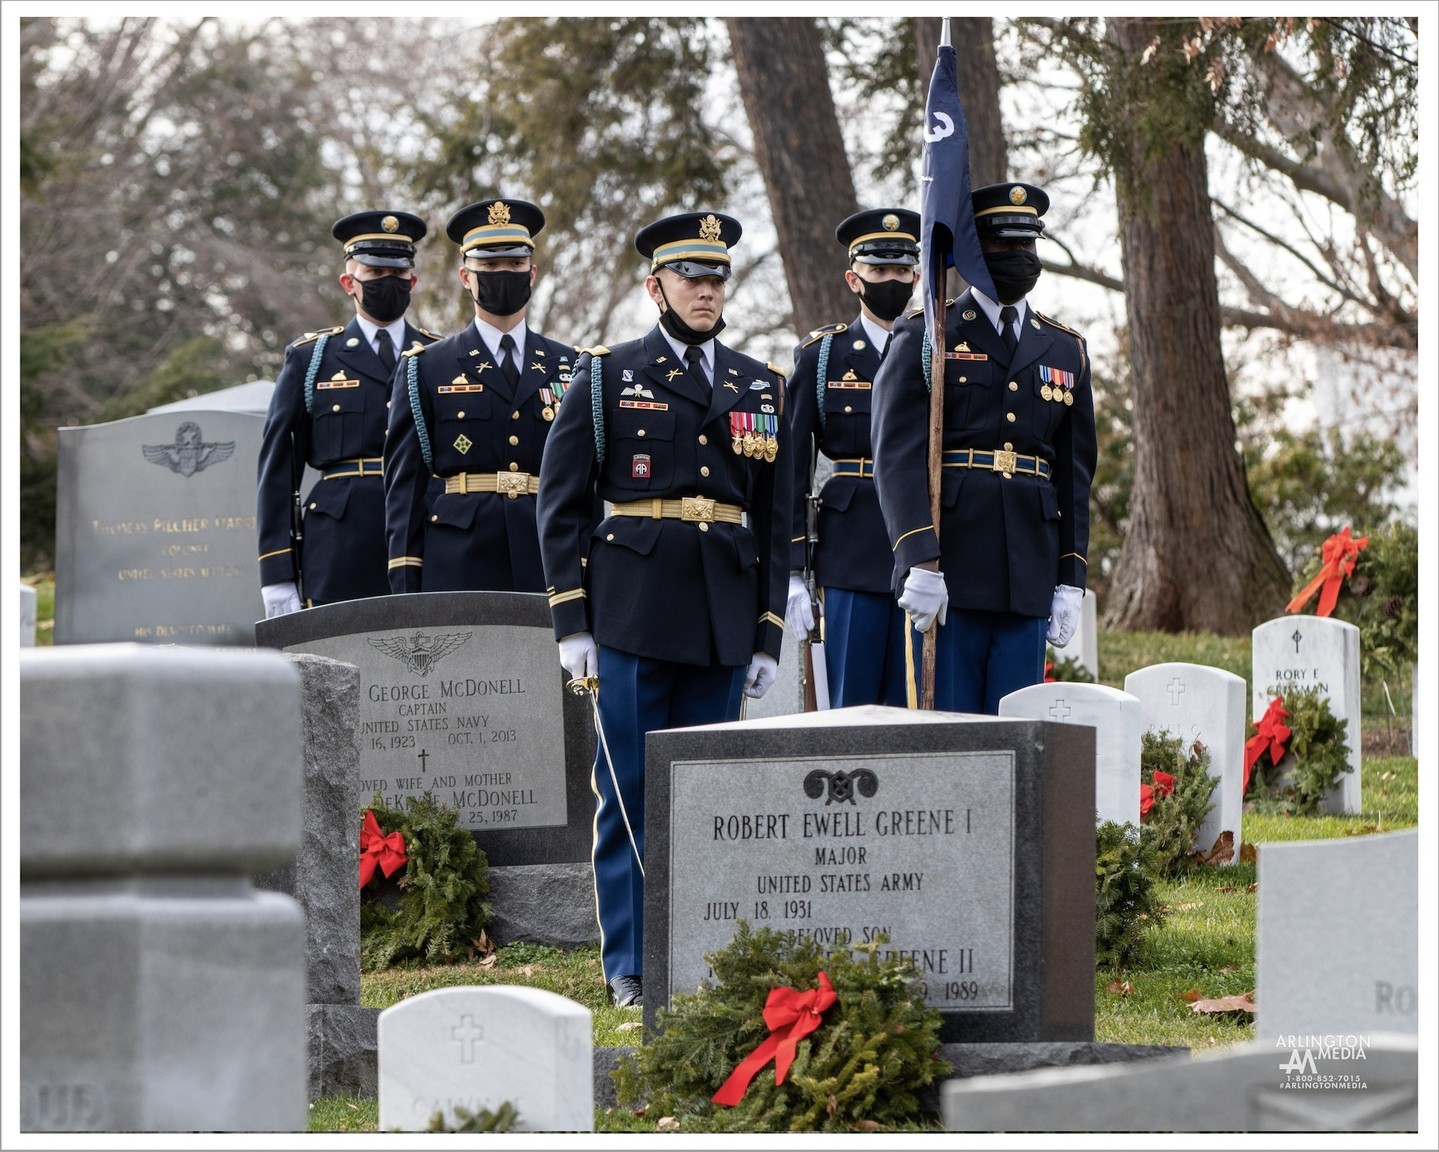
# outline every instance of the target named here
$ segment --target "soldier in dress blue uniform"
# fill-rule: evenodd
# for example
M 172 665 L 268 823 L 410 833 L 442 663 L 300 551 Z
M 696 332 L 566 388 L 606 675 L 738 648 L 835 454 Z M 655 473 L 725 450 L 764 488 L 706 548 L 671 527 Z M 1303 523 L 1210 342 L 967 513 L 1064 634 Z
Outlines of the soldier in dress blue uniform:
M 859 299 L 860 315 L 852 322 L 816 328 L 796 350 L 788 404 L 793 438 L 794 510 L 790 582 L 786 618 L 791 637 L 801 641 L 814 627 L 812 601 L 802 569 L 807 567 L 806 499 L 813 489 L 817 451 L 833 461 L 833 473 L 819 494 L 818 533 L 812 561 L 816 583 L 821 589 L 830 706 L 880 704 L 906 706 L 905 617 L 892 592 L 892 558 L 874 482 L 870 421 L 874 381 L 894 328 L 912 294 L 918 264 L 920 215 L 906 209 L 878 209 L 855 213 L 837 225 L 836 236 L 847 252 L 846 283 Z
M 1091 481 L 1097 456 L 1088 353 L 1082 335 L 1032 310 L 1026 299 L 1042 271 L 1035 247 L 1049 198 L 1038 186 L 1008 182 L 974 190 L 971 200 L 982 251 L 999 297 L 998 301 L 971 288 L 946 307 L 940 523 L 937 536 L 931 513 L 927 457 L 930 350 L 921 311 L 897 324 L 894 343 L 876 382 L 875 424 L 876 482 L 894 557 L 894 587 L 920 633 L 938 623 L 935 686 L 936 710 L 996 714 L 1003 695 L 1042 680 L 1046 640 L 1062 648 L 1074 634 L 1085 587 Z
M 638 231 L 634 244 L 651 265 L 645 288 L 659 310 L 659 324 L 641 339 L 583 351 L 545 452 L 539 498 L 541 543 L 561 663 L 570 676 L 595 685 L 602 733 L 592 781 L 597 801 L 593 857 L 604 972 L 614 1004 L 641 1004 L 645 735 L 652 730 L 738 719 L 743 694 L 757 699 L 774 682 L 781 642 L 789 552 L 791 484 L 783 373 L 718 342 L 732 248 L 742 232 L 738 220 L 714 212 L 690 212 L 658 220 Z M 611 503 L 611 514 L 591 530 L 590 510 L 596 496 Z
M 463 331 L 427 347 L 408 350 L 397 375 L 385 455 L 389 585 L 393 592 L 476 590 L 542 592 L 545 586 L 536 526 L 536 496 L 543 449 L 571 375 L 576 349 L 528 329 L 525 316 L 537 270 L 532 254 L 545 217 L 537 206 L 517 199 L 495 198 L 468 205 L 449 221 L 446 232 L 462 251 L 459 279 L 474 302 L 475 321 Z M 432 475 L 442 482 L 442 491 L 426 496 Z
M 427 232 L 425 221 L 407 212 L 371 211 L 345 216 L 331 230 L 343 246 L 344 268 L 338 283 L 355 302 L 355 318 L 346 325 L 308 334 L 288 347 L 264 425 L 258 472 L 258 520 L 260 577 L 267 618 L 291 612 L 307 606 L 388 594 L 382 461 L 391 384 L 399 351 L 440 338 L 403 320 L 417 279 L 413 272 L 416 244 Z M 322 476 L 301 502 L 300 487 L 306 463 Z M 302 531 L 298 532 L 297 503 L 303 503 Z

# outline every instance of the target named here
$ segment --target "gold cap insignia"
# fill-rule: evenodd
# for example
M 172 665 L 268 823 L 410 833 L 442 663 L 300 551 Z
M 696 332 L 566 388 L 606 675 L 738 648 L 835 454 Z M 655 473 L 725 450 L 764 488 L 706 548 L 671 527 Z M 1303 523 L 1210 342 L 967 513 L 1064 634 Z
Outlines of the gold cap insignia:
M 488 208 L 488 223 L 492 225 L 510 223 L 510 209 L 504 202 L 496 202 Z
M 399 223 L 396 217 L 392 215 L 386 215 L 381 222 L 381 227 L 385 232 L 392 233 L 398 231 Z
M 900 221 L 897 215 L 891 213 L 884 216 L 882 220 L 882 226 L 889 231 L 894 231 L 898 229 Z
M 1009 198 L 1012 204 L 1016 205 L 1020 205 L 1024 203 L 1027 197 L 1025 189 L 1019 186 L 1015 186 L 1010 191 Z
M 719 241 L 721 237 L 721 224 L 715 215 L 709 214 L 699 221 L 699 239 L 707 241 Z

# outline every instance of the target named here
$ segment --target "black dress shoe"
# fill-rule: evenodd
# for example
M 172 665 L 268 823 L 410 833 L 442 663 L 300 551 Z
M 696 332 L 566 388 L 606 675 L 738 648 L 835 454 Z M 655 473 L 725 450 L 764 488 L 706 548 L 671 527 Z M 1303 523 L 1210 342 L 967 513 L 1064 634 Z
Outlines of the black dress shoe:
M 609 995 L 612 1005 L 619 1007 L 643 1007 L 641 977 L 634 975 L 620 975 L 608 981 Z

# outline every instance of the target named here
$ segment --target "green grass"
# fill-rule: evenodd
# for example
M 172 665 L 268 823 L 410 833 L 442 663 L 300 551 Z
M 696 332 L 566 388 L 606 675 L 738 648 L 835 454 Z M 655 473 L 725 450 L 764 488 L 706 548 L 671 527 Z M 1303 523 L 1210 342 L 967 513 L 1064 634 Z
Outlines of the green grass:
M 1142 960 L 1126 968 L 1100 968 L 1095 975 L 1095 1040 L 1104 1043 L 1180 1046 L 1202 1052 L 1253 1039 L 1253 1018 L 1247 1013 L 1199 1014 L 1190 1007 L 1193 999 L 1217 999 L 1255 990 L 1256 864 L 1250 858 L 1227 868 L 1207 869 L 1158 886 L 1166 912 L 1165 923 L 1149 932 Z M 595 1047 L 629 1047 L 641 1043 L 640 1012 L 612 1008 L 607 1001 L 597 946 L 569 950 L 519 943 L 500 948 L 487 962 L 425 968 L 394 969 L 361 975 L 361 1004 L 382 1009 L 411 996 L 441 987 L 495 984 L 534 986 L 564 995 L 591 1010 Z M 1362 811 L 1356 815 L 1286 816 L 1245 812 L 1242 838 L 1251 845 L 1332 838 L 1371 834 L 1418 825 L 1417 760 L 1389 752 L 1408 749 L 1407 685 L 1390 685 L 1396 717 L 1380 683 L 1365 683 Z M 1222 668 L 1248 680 L 1251 672 L 1250 639 L 1193 634 L 1117 633 L 1100 631 L 1097 640 L 1101 682 L 1121 689 L 1127 672 L 1155 663 L 1190 662 Z M 378 1107 L 375 1098 L 340 1096 L 317 1099 L 309 1107 L 309 1131 L 317 1133 L 377 1133 Z M 620 1109 L 595 1111 L 596 1133 L 653 1133 L 658 1119 Z M 54 577 L 32 577 L 26 581 L 37 588 L 37 646 L 52 643 Z M 687 1119 L 686 1132 L 702 1131 Z

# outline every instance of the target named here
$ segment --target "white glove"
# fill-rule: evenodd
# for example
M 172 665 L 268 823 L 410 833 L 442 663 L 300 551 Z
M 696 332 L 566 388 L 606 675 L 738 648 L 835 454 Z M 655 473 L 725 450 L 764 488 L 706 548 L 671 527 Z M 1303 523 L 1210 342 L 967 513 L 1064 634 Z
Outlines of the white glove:
M 582 679 L 598 675 L 598 651 L 591 633 L 585 631 L 567 635 L 559 640 L 559 651 L 560 661 L 565 670 L 572 679 Z
M 778 664 L 775 658 L 763 652 L 755 652 L 746 675 L 744 695 L 759 700 L 776 681 Z
M 302 606 L 299 598 L 297 586 L 293 581 L 263 586 L 261 591 L 267 619 L 299 611 Z
M 1072 638 L 1078 624 L 1084 595 L 1083 590 L 1068 585 L 1058 585 L 1055 589 L 1047 635 L 1048 640 L 1055 648 L 1064 648 Z
M 815 625 L 813 606 L 807 585 L 802 575 L 791 571 L 785 617 L 786 628 L 795 641 L 802 641 L 808 638 Z
M 915 567 L 909 573 L 898 601 L 899 606 L 909 614 L 916 629 L 922 633 L 927 632 L 937 619 L 941 627 L 946 622 L 948 595 L 944 576 L 941 572 Z

